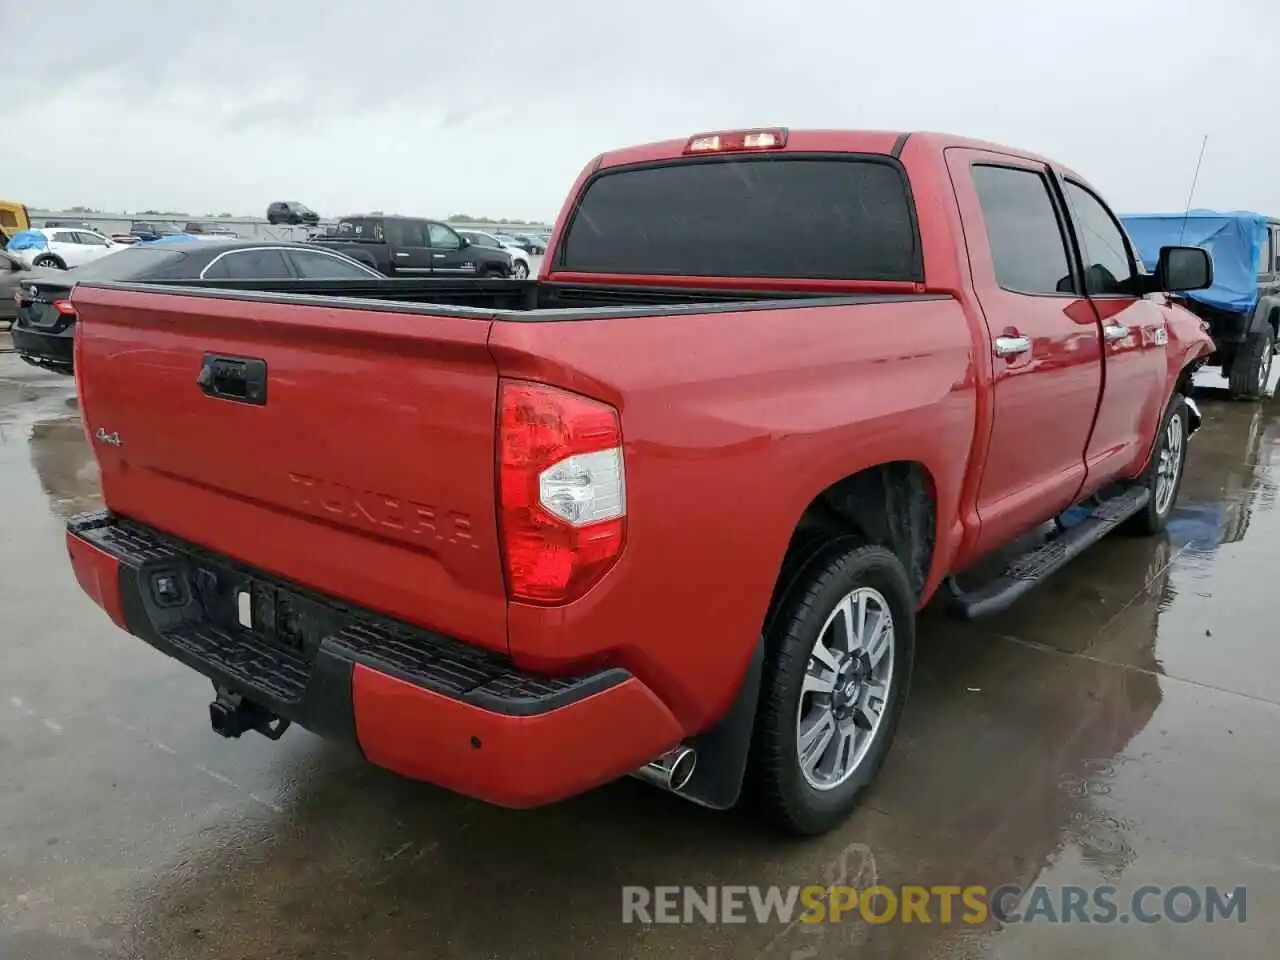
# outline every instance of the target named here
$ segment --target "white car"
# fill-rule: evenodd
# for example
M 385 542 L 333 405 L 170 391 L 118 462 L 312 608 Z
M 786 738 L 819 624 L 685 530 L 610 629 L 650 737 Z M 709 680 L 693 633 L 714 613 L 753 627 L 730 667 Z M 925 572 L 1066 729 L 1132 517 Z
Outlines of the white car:
M 46 267 L 60 269 L 71 269 L 93 261 L 120 249 L 124 246 L 99 233 L 83 229 L 43 228 L 24 231 L 14 236 L 6 249 L 29 267 Z
M 469 230 L 459 230 L 458 233 L 470 243 L 479 246 L 503 250 L 512 257 L 512 279 L 527 279 L 531 273 L 531 263 L 528 255 L 523 249 L 503 242 L 494 235 L 486 232 Z

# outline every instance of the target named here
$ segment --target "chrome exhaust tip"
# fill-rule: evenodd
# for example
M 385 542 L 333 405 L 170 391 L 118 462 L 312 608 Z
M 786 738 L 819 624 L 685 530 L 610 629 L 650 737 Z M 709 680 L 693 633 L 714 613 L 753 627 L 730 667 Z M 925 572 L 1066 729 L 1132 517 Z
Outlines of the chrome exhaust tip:
M 686 786 L 692 778 L 696 765 L 696 753 L 692 748 L 682 745 L 666 752 L 654 760 L 634 772 L 634 776 L 662 789 L 672 792 L 678 792 Z

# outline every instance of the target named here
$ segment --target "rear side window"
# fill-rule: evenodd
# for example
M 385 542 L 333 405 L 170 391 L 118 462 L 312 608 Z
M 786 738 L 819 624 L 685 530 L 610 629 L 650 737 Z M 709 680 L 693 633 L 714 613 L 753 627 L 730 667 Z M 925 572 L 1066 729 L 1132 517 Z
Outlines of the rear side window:
M 1045 177 L 1038 172 L 1024 168 L 975 165 L 972 170 L 994 263 L 996 278 L 1001 287 L 1012 292 L 1035 294 L 1072 293 L 1073 285 L 1063 234 Z
M 561 248 L 560 269 L 601 273 L 723 277 L 767 277 L 809 279 L 923 280 L 923 271 L 911 199 L 903 171 L 888 159 L 786 156 L 699 160 L 607 172 L 588 184 Z
M 298 250 L 291 250 L 289 255 L 300 276 L 307 279 L 370 279 L 378 276 L 371 271 L 363 269 L 341 258 L 319 252 Z
M 292 278 L 293 275 L 281 251 L 277 249 L 250 249 L 227 253 L 205 270 L 203 276 L 210 279 L 279 279 Z
M 170 273 L 170 268 L 186 259 L 186 254 L 169 247 L 144 247 L 132 246 L 115 252 L 72 270 L 71 274 L 78 281 L 132 281 Z
M 429 247 L 425 222 L 412 220 L 392 220 L 387 223 L 388 242 L 393 246 L 406 247 Z
M 384 242 L 384 220 L 372 218 L 345 218 L 337 224 L 334 235 L 340 238 L 374 242 Z

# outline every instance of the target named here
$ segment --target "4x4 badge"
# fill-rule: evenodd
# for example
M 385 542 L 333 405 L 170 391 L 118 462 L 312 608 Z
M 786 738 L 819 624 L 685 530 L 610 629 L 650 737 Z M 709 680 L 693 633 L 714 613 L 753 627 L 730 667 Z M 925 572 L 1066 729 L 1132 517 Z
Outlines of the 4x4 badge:
M 123 446 L 117 431 L 109 433 L 104 428 L 99 427 L 95 435 L 96 439 L 100 442 L 117 447 Z

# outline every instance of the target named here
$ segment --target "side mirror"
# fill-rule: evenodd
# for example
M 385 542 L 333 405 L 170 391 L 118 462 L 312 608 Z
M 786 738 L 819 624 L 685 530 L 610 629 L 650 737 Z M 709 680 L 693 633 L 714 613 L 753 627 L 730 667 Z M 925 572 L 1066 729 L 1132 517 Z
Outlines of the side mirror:
M 1199 247 L 1177 246 L 1164 246 L 1160 250 L 1155 279 L 1156 289 L 1161 292 L 1180 292 L 1205 289 L 1213 285 L 1213 260 L 1207 251 Z
M 459 249 L 463 249 L 470 246 L 470 241 L 465 237 L 458 235 Z

